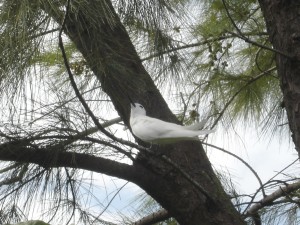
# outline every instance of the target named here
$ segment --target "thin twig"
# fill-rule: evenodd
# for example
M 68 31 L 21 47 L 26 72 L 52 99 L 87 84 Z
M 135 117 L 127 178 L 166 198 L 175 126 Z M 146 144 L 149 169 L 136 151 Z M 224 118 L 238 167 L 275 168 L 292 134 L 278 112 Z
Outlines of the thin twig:
M 173 52 L 181 50 L 195 47 L 211 43 L 217 41 L 225 40 L 228 39 L 232 38 L 237 37 L 236 35 L 232 34 L 228 35 L 224 35 L 222 36 L 209 39 L 194 43 L 180 46 L 167 50 L 157 53 L 153 54 L 141 59 L 142 62 L 145 61 L 149 60 L 156 57 Z M 267 33 L 247 33 L 244 35 L 254 35 L 252 36 L 261 35 L 267 35 Z
M 223 5 L 227 15 L 231 22 L 234 27 L 241 36 L 243 36 L 243 34 L 239 28 L 236 24 L 232 17 L 231 18 L 231 13 L 230 15 L 229 10 L 226 4 L 225 0 L 222 0 Z
M 73 184 L 73 181 L 69 173 L 67 168 L 66 167 L 64 168 L 68 179 L 67 183 L 67 187 L 69 183 L 70 186 L 72 195 L 72 214 L 71 214 L 69 219 L 66 224 L 68 225 L 72 219 L 75 213 L 76 207 L 76 196 Z M 67 192 L 68 194 L 68 191 Z
M 46 171 L 47 171 L 47 169 L 43 169 L 43 170 L 39 172 L 29 179 L 24 181 L 20 183 L 20 185 L 12 190 L 11 190 L 3 196 L 0 200 L 0 202 L 1 202 L 10 195 L 14 193 L 15 192 L 19 191 L 22 187 L 34 180 L 36 179 Z
M 32 39 L 42 36 L 52 33 L 59 31 L 59 29 L 57 28 L 55 28 L 53 29 L 39 33 L 40 34 L 35 34 L 29 37 L 29 39 Z
M 232 34 L 250 44 L 252 44 L 256 46 L 273 52 L 281 55 L 286 57 L 287 58 L 291 59 L 295 58 L 293 56 L 288 54 L 288 53 L 283 52 L 277 49 L 272 48 L 267 46 L 254 41 L 248 38 L 247 37 L 233 32 L 227 31 L 227 32 Z
M 8 171 L 16 168 L 20 166 L 22 164 L 19 162 L 15 162 L 15 163 L 0 170 L 0 174 L 3 173 L 9 172 Z
M 251 200 L 244 210 L 242 214 L 243 214 L 247 211 L 251 204 L 255 203 L 254 202 L 255 197 L 256 197 L 259 192 L 261 188 L 266 187 L 266 185 L 272 183 L 270 182 L 284 183 L 286 182 L 273 180 L 274 178 L 285 170 L 287 169 L 299 160 L 298 158 L 295 160 L 287 166 L 285 167 L 271 178 L 266 182 L 258 189 L 257 190 L 251 198 Z
M 230 13 L 226 3 L 225 0 L 222 0 L 223 5 L 227 15 L 232 24 L 237 31 L 239 33 L 236 33 L 228 31 L 227 32 L 238 37 L 246 42 L 254 45 L 276 53 L 286 57 L 290 59 L 294 58 L 293 57 L 287 53 L 281 51 L 267 46 L 265 45 L 263 45 L 248 38 L 244 35 L 238 26 L 237 26 Z
M 266 195 L 265 191 L 263 187 L 263 184 L 259 176 L 255 170 L 244 160 L 240 157 L 224 149 L 214 145 L 208 143 L 204 143 L 204 141 L 202 144 L 206 145 L 221 151 L 234 157 L 240 161 L 247 167 L 249 168 L 249 169 L 257 179 L 259 183 L 260 187 L 262 191 L 263 196 L 265 197 Z
M 272 67 L 267 70 L 256 76 L 251 79 L 237 91 L 236 91 L 233 95 L 225 105 L 221 112 L 220 111 L 219 115 L 214 122 L 211 128 L 212 129 L 216 126 L 218 122 L 221 118 L 227 109 L 236 97 L 242 92 L 244 88 L 248 86 L 254 82 L 267 75 L 271 72 L 277 69 L 275 68 L 277 67 Z
M 186 112 L 188 107 L 189 99 L 187 104 L 184 99 L 183 94 L 184 93 L 180 92 L 180 97 L 184 106 L 181 120 L 180 122 L 183 123 L 185 118 Z
M 126 182 L 125 184 L 121 186 L 111 199 L 105 207 L 100 213 L 96 218 L 95 216 L 93 223 L 97 220 L 99 220 L 100 216 L 102 216 L 102 215 L 107 209 L 111 204 L 112 202 L 115 198 L 120 192 L 129 182 Z

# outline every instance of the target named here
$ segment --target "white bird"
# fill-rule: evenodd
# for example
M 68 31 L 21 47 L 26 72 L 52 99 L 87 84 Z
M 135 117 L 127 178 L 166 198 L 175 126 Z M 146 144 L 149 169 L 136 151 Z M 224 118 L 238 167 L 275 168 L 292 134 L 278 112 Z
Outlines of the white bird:
M 214 130 L 198 130 L 203 128 L 204 125 L 207 120 L 195 124 L 190 126 L 183 126 L 176 124 L 167 122 L 154 118 L 150 117 L 146 115 L 146 111 L 142 105 L 138 103 L 135 103 L 131 105 L 130 124 L 133 134 L 140 139 L 146 142 L 154 144 L 161 144 L 172 143 L 177 142 L 183 140 L 198 140 L 198 135 L 205 135 L 214 132 Z

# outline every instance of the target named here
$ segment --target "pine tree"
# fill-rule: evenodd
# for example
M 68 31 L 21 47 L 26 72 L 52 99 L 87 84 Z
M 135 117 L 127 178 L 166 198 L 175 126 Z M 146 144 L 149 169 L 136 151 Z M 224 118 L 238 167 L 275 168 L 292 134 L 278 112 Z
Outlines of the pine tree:
M 86 182 L 88 171 L 92 177 L 99 173 L 123 179 L 138 185 L 162 206 L 164 218 L 174 217 L 180 224 L 241 224 L 266 222 L 268 213 L 281 207 L 282 214 L 295 210 L 295 205 L 298 201 L 298 183 L 290 183 L 273 199 L 266 195 L 267 188 L 274 188 L 262 183 L 260 188 L 244 209 L 238 207 L 242 197 L 237 194 L 228 181 L 222 183 L 222 176 L 214 171 L 201 142 L 191 141 L 171 145 L 151 146 L 136 139 L 138 144 L 123 139 L 113 133 L 122 125 L 129 128 L 126 132 L 130 133 L 129 121 L 130 101 L 138 102 L 144 105 L 149 115 L 171 122 L 189 124 L 196 120 L 209 116 L 208 125 L 212 128 L 218 125 L 226 128 L 239 122 L 244 125 L 255 124 L 261 128 L 260 132 L 274 132 L 280 123 L 281 132 L 288 133 L 285 124 L 288 120 L 297 150 L 298 146 L 297 95 L 297 73 L 297 33 L 296 24 L 289 29 L 289 18 L 297 17 L 297 4 L 283 1 L 267 1 L 213 0 L 200 3 L 196 1 L 163 1 L 55 0 L 25 1 L 9 0 L 1 2 L 0 21 L 1 60 L 0 91 L 2 103 L 0 137 L 0 160 L 3 160 L 0 180 L 1 224 L 23 221 L 22 215 L 33 212 L 36 199 L 40 199 L 42 203 L 39 209 L 48 213 L 46 218 L 51 220 L 61 218 L 63 223 L 69 223 L 79 213 L 79 219 L 85 223 L 110 224 L 103 220 L 86 205 L 93 196 L 93 178 Z M 163 97 L 167 92 L 179 108 L 177 116 L 172 113 Z M 263 203 L 259 206 L 252 203 L 258 193 L 262 195 Z M 121 117 L 107 121 L 108 112 L 116 112 Z M 285 14 L 274 16 L 277 9 L 282 9 Z M 233 155 L 251 168 L 248 164 L 237 156 Z M 268 212 L 267 205 L 273 206 Z M 283 36 L 285 30 L 290 31 Z

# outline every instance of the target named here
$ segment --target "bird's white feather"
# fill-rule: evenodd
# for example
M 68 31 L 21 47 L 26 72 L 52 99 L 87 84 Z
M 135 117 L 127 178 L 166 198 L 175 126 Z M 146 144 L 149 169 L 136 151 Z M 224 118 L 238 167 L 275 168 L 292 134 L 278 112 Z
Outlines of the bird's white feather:
M 155 143 L 168 143 L 177 142 L 181 140 L 197 140 L 199 135 L 205 135 L 214 132 L 213 130 L 199 130 L 199 128 L 203 128 L 205 122 L 204 122 L 189 126 L 183 126 L 176 124 L 163 121 L 152 117 L 146 116 L 146 112 L 143 106 L 137 103 L 131 106 L 131 111 L 130 124 L 133 134 L 142 140 L 146 142 Z

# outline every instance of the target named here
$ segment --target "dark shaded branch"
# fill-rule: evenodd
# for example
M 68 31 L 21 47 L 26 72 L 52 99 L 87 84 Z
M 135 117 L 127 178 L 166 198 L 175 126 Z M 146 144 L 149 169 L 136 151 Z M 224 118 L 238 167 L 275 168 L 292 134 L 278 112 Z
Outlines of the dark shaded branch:
M 139 220 L 133 223 L 132 225 L 152 225 L 152 224 L 160 222 L 170 218 L 171 217 L 167 210 L 163 209 L 160 209 L 160 210 L 142 218 Z
M 14 161 L 26 163 L 32 163 L 37 164 L 45 168 L 54 167 L 67 167 L 74 168 L 83 169 L 100 173 L 103 173 L 107 175 L 117 177 L 123 179 L 132 180 L 132 177 L 136 175 L 136 172 L 133 167 L 127 164 L 117 162 L 112 160 L 81 153 L 69 152 L 61 151 L 61 149 L 43 148 L 33 147 L 29 147 L 23 142 L 19 142 L 15 141 L 0 145 L 0 159 L 4 161 Z
M 56 28 L 42 32 L 38 34 L 33 35 L 28 38 L 33 39 L 34 39 L 38 37 L 45 36 L 45 35 L 59 31 L 59 29 L 57 28 Z
M 256 212 L 252 217 L 252 219 L 254 223 L 254 225 L 262 225 L 261 217 L 260 216 L 258 212 Z

